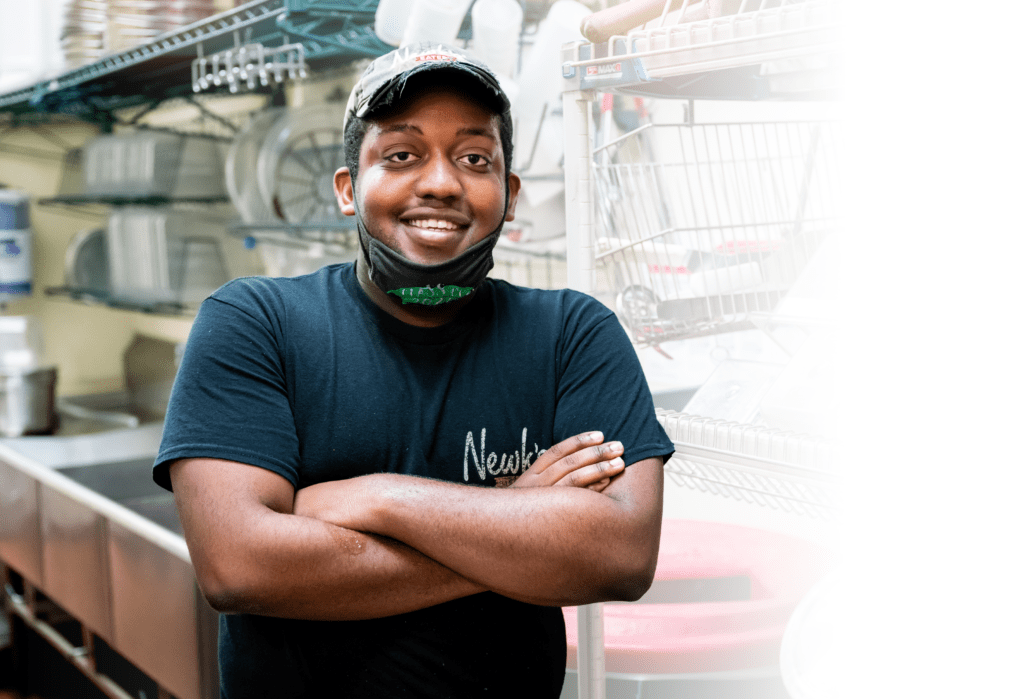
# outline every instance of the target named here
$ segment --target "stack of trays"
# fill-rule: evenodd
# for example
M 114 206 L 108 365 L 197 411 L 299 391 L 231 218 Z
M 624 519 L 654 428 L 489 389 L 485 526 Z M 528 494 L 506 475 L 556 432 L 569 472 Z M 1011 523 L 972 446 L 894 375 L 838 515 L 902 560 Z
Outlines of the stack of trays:
M 251 275 L 258 271 L 253 254 L 243 248 L 241 241 L 229 239 L 226 234 L 224 221 L 215 215 L 202 216 L 190 211 L 173 210 L 165 207 L 133 207 L 117 207 L 110 216 L 107 229 L 107 257 L 111 297 L 119 301 L 137 304 L 157 304 L 161 303 L 190 304 L 197 303 L 233 277 Z
M 222 157 L 216 141 L 204 138 L 188 137 L 170 133 L 142 130 L 131 134 L 97 137 L 86 147 L 84 157 L 85 189 L 89 195 L 116 197 L 198 197 L 211 198 L 225 195 Z

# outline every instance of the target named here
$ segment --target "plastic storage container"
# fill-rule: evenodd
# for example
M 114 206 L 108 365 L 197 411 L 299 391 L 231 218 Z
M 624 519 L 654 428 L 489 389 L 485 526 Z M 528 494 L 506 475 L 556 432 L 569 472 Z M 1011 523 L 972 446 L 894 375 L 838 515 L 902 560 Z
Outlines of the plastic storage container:
M 63 55 L 60 49 L 62 0 L 36 0 L 28 3 L 17 0 L 0 0 L 0 17 L 5 18 L 0 24 L 0 92 L 20 88 L 60 72 L 64 67 Z
M 473 47 L 476 55 L 498 74 L 505 77 L 513 77 L 516 66 L 519 52 L 519 42 L 523 19 L 523 10 L 517 0 L 476 0 L 471 9 Z
M 415 0 L 412 5 L 401 43 L 404 46 L 423 41 L 450 43 L 454 42 L 469 8 L 470 0 Z
M 43 338 L 42 329 L 37 318 L 30 316 L 0 316 L 0 368 L 17 369 L 27 369 L 37 367 L 43 351 Z
M 412 8 L 415 0 L 380 0 L 375 15 L 374 31 L 382 41 L 393 46 L 400 46 Z
M 29 215 L 29 197 L 27 193 L 15 190 L 0 190 L 0 303 L 5 303 L 17 297 L 31 295 L 32 285 L 32 254 L 31 247 L 32 237 Z
M 664 520 L 654 585 L 635 603 L 609 603 L 604 605 L 604 649 L 608 697 L 700 697 L 704 699 L 787 699 L 779 664 L 780 652 L 788 621 L 804 594 L 827 573 L 831 563 L 830 552 L 822 546 L 782 534 L 724 523 L 683 520 Z M 566 620 L 569 678 L 561 699 L 576 699 L 574 682 L 577 663 L 577 608 L 563 608 Z

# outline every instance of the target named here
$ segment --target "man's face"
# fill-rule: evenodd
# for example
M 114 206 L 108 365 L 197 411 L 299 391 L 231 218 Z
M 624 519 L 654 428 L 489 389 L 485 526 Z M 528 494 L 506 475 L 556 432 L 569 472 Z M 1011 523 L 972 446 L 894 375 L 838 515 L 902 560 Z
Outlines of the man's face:
M 335 187 L 343 214 L 355 215 L 354 197 L 358 197 L 360 212 L 368 233 L 415 263 L 434 264 L 447 261 L 486 237 L 500 225 L 505 207 L 505 169 L 497 117 L 459 92 L 441 88 L 412 97 L 396 111 L 370 125 L 362 145 L 357 186 L 355 193 L 346 167 L 335 175 Z M 519 188 L 518 177 L 509 175 L 509 208 L 504 220 L 512 221 Z

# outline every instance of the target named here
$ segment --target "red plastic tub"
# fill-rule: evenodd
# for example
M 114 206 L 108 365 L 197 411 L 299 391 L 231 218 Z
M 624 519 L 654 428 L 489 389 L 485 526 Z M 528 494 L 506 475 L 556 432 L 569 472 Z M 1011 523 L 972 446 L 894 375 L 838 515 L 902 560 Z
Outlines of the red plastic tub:
M 729 524 L 668 519 L 664 523 L 654 586 L 642 599 L 634 603 L 604 605 L 605 668 L 608 673 L 669 674 L 742 670 L 777 665 L 783 633 L 793 610 L 808 589 L 828 571 L 829 554 L 824 547 L 787 535 Z M 577 665 L 577 608 L 564 608 L 569 649 L 567 667 L 574 670 Z

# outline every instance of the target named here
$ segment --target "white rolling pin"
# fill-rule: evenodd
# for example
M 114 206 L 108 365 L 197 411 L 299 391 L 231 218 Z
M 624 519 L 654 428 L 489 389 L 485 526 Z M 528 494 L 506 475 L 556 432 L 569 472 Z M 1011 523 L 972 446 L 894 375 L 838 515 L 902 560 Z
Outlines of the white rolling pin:
M 606 41 L 613 36 L 622 35 L 660 17 L 665 10 L 666 0 L 629 0 L 629 1 L 589 15 L 583 20 L 581 31 L 588 41 L 598 43 Z M 683 17 L 675 23 L 682 24 L 737 13 L 742 0 L 668 0 L 670 4 L 668 11 L 680 10 L 685 6 Z

